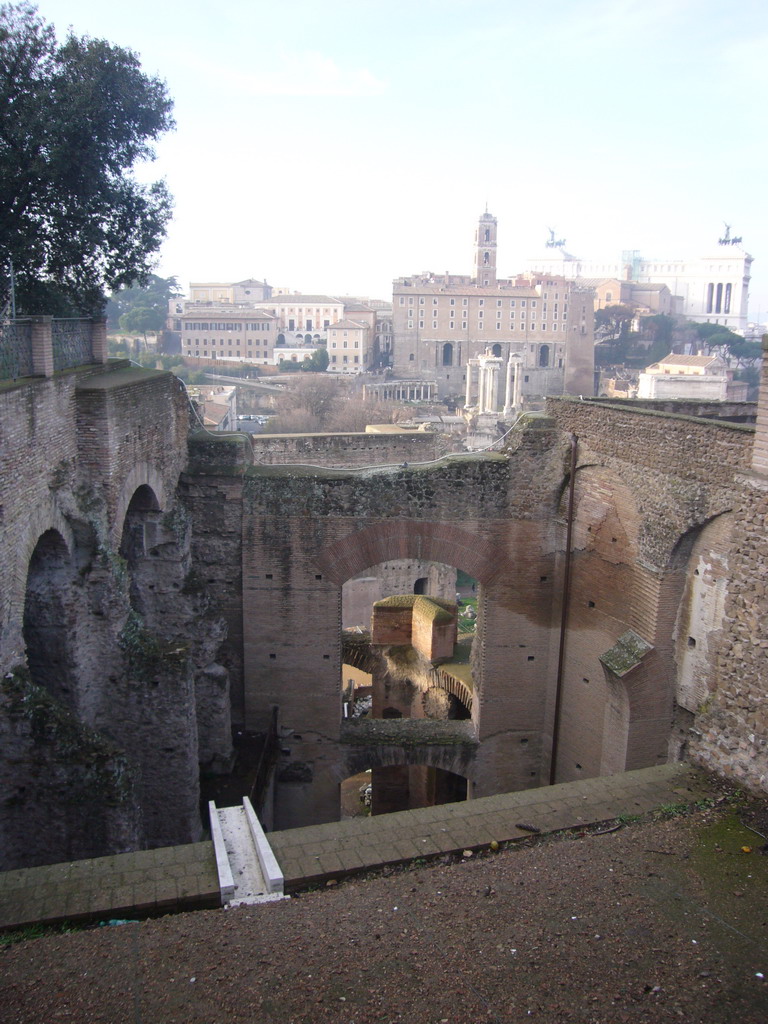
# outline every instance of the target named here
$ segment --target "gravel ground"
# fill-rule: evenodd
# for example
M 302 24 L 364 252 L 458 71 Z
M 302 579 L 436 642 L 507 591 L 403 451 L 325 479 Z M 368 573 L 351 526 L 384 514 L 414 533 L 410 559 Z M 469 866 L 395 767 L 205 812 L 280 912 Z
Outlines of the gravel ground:
M 224 1024 L 228 1022 L 292 1022 L 307 1024 L 512 1024 L 523 1021 L 620 1024 L 626 1022 L 765 1024 L 768 1019 L 768 858 L 758 852 L 763 839 L 743 829 L 732 812 L 722 808 L 670 819 L 630 823 L 614 832 L 542 839 L 454 864 L 431 865 L 343 883 L 272 905 L 172 916 L 137 924 L 52 935 L 18 943 L 0 952 L 0 1021 L 16 1024 L 97 1024 Z M 754 813 L 747 820 L 757 828 L 763 820 Z

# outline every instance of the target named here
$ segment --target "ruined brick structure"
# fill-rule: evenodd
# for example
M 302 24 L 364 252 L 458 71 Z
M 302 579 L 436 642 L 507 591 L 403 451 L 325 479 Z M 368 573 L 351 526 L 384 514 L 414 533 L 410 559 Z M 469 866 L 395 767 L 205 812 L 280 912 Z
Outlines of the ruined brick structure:
M 521 418 L 502 451 L 415 463 L 358 469 L 326 467 L 259 464 L 246 435 L 190 435 L 182 385 L 166 373 L 94 364 L 0 384 L 3 522 L 0 729 L 0 843 L 4 867 L 197 838 L 198 764 L 221 770 L 227 766 L 230 722 L 258 730 L 277 706 L 283 739 L 276 789 L 275 825 L 282 827 L 337 818 L 340 782 L 359 771 L 419 765 L 461 776 L 472 796 L 662 763 L 683 753 L 763 789 L 768 775 L 764 685 L 768 488 L 768 392 L 764 386 L 757 428 L 595 400 L 550 399 L 545 413 Z M 418 669 L 429 688 L 459 696 L 465 717 L 377 718 L 346 722 L 342 714 L 341 588 L 379 566 L 400 563 L 459 568 L 478 582 L 477 630 L 464 682 L 437 658 Z

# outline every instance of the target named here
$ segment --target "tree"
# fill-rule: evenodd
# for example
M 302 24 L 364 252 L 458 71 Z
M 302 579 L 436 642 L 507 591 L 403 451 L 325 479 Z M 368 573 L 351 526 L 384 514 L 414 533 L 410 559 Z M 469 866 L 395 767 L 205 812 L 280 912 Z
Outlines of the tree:
M 595 313 L 594 318 L 596 334 L 607 340 L 615 339 L 623 341 L 628 338 L 631 323 L 634 317 L 634 313 L 631 307 L 625 305 L 617 304 L 598 309 Z
M 154 158 L 152 143 L 173 126 L 172 104 L 163 81 L 143 74 L 137 54 L 104 41 L 70 35 L 59 45 L 53 26 L 45 22 L 31 3 L 0 4 L 0 276 L 7 291 L 10 263 L 16 278 L 17 309 L 26 313 L 94 313 L 102 310 L 105 290 L 148 280 L 152 257 L 163 239 L 173 204 L 164 182 L 143 185 L 136 181 L 132 171 L 137 162 Z
M 696 323 L 695 328 L 696 335 L 711 352 L 716 352 L 729 363 L 734 360 L 739 367 L 746 367 L 762 357 L 762 348 L 760 343 L 755 341 L 749 341 L 722 325 L 710 323 Z
M 137 308 L 151 311 L 153 315 L 152 321 L 147 323 L 146 330 L 157 331 L 162 329 L 167 319 L 169 303 L 174 297 L 181 294 L 176 277 L 164 278 L 151 274 L 144 287 L 125 287 L 113 292 L 107 303 L 106 312 L 108 323 L 113 328 L 119 326 L 129 332 L 138 328 L 122 327 L 122 318 Z
M 119 318 L 120 329 L 129 334 L 142 333 L 146 346 L 146 334 L 148 330 L 150 331 L 158 329 L 158 318 L 156 312 L 148 307 L 139 306 L 135 306 Z M 162 327 L 162 320 L 159 326 Z

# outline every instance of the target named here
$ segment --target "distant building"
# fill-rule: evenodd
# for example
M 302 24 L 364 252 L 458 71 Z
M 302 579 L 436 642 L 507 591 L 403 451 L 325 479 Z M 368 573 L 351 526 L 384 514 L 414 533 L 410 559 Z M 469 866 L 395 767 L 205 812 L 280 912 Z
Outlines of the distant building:
M 698 322 L 715 322 L 741 334 L 746 329 L 748 317 L 748 291 L 753 258 L 741 247 L 741 239 L 731 239 L 727 230 L 716 251 L 702 258 L 667 260 L 644 260 L 638 251 L 625 251 L 618 262 L 606 262 L 583 260 L 568 253 L 562 243 L 547 250 L 544 254 L 526 261 L 527 272 L 558 275 L 577 282 L 593 279 L 612 279 L 637 285 L 666 285 L 673 299 L 672 312 Z
M 212 282 L 190 283 L 189 303 L 217 304 L 247 304 L 262 301 L 271 297 L 273 289 L 264 281 L 259 281 L 255 279 L 247 279 L 241 282 L 231 283 L 220 283 Z
M 188 394 L 199 419 L 207 430 L 224 431 L 237 431 L 236 389 L 234 386 L 206 385 L 188 386 Z
M 700 355 L 679 355 L 672 353 L 659 361 L 650 365 L 640 374 L 637 395 L 638 399 L 687 399 L 721 401 L 747 401 L 748 386 L 747 382 L 733 382 L 733 373 L 720 357 Z
M 627 305 L 640 315 L 650 315 L 661 314 L 672 315 L 674 311 L 673 297 L 668 287 L 664 284 L 625 281 L 614 278 L 580 278 L 579 283 L 594 290 L 594 311 L 614 305 Z
M 238 363 L 245 362 L 259 365 L 271 365 L 274 361 L 274 350 L 278 342 L 279 322 L 275 316 L 257 309 L 240 307 L 229 308 L 209 306 L 185 312 L 179 317 L 182 355 L 186 358 L 221 363 Z
M 329 358 L 328 370 L 332 372 L 345 373 L 359 373 L 369 368 L 372 362 L 373 344 L 373 329 L 371 323 L 346 318 L 330 325 L 327 332 L 327 346 Z
M 440 397 L 465 396 L 468 361 L 487 354 L 501 359 L 505 365 L 511 359 L 521 360 L 523 396 L 569 393 L 593 394 L 593 291 L 561 276 L 537 273 L 508 279 L 497 278 L 497 219 L 486 211 L 479 220 L 475 241 L 474 276 L 425 273 L 399 278 L 393 282 L 392 336 L 393 340 L 393 367 L 397 377 L 437 380 Z

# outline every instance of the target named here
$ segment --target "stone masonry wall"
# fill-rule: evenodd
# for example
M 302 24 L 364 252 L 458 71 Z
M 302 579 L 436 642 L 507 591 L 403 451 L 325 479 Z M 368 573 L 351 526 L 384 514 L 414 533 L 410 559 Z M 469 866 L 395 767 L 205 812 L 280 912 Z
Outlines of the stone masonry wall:
M 440 439 L 436 433 L 420 432 L 405 434 L 377 434 L 371 433 L 280 435 L 252 435 L 254 461 L 261 465 L 303 464 L 327 467 L 361 467 L 385 464 L 397 465 L 406 462 L 425 462 L 438 458 Z
M 213 673 L 222 627 L 199 596 L 184 591 L 190 571 L 188 521 L 176 498 L 177 479 L 186 459 L 187 401 L 175 377 L 113 361 L 111 365 L 58 373 L 49 379 L 3 384 L 0 390 L 0 507 L 5 541 L 0 550 L 0 666 L 9 686 L 15 677 L 28 693 L 2 701 L 0 728 L 7 740 L 0 749 L 0 789 L 8 797 L 0 803 L 0 864 L 51 862 L 74 855 L 96 855 L 139 845 L 161 845 L 199 838 L 196 675 L 201 693 Z M 220 720 L 229 721 L 228 693 L 214 718 L 215 686 L 205 696 L 207 748 L 221 744 Z

